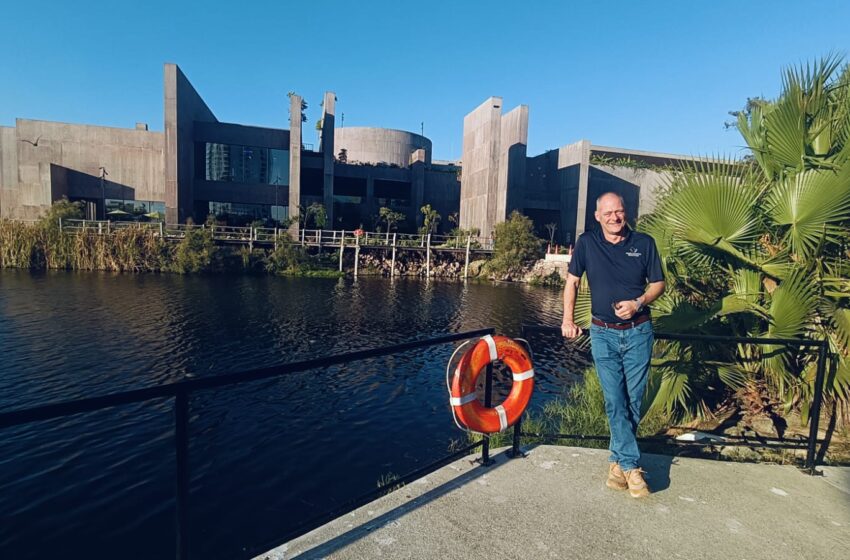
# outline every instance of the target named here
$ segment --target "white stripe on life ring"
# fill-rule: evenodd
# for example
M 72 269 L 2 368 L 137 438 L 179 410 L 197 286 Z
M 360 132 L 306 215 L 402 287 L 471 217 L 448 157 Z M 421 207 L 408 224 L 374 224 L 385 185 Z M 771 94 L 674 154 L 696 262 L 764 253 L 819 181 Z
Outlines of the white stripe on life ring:
M 488 346 L 490 359 L 491 362 L 498 360 L 498 353 L 495 341 L 491 335 L 486 335 L 481 339 L 485 341 Z
M 470 402 L 471 402 L 477 398 L 475 392 L 458 397 L 450 397 L 450 402 L 451 406 L 462 406 Z
M 514 373 L 512 377 L 513 377 L 513 381 L 523 381 L 528 379 L 534 377 L 534 370 L 533 368 L 527 371 L 519 373 Z
M 502 432 L 506 429 L 508 424 L 505 410 L 502 405 L 497 405 L 499 406 L 494 407 L 498 414 L 500 425 L 500 432 Z

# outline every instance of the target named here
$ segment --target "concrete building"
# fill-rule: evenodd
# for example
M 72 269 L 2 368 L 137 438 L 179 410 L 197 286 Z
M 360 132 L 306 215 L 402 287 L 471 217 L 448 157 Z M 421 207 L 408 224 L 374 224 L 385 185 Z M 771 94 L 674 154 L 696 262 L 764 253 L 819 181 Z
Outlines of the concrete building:
M 464 118 L 462 162 L 463 166 L 460 211 L 461 227 L 479 229 L 483 235 L 491 234 L 496 223 L 503 221 L 516 209 L 532 219 L 539 236 L 548 239 L 546 224 L 557 224 L 555 240 L 560 243 L 572 243 L 580 233 L 595 226 L 595 198 L 611 190 L 623 195 L 629 216 L 633 219 L 654 210 L 658 188 L 670 178 L 672 169 L 683 163 L 706 160 L 674 155 L 593 145 L 584 140 L 532 157 L 527 157 L 528 107 L 523 104 L 503 114 L 501 97 L 490 97 Z
M 14 127 L 0 127 L 0 218 L 35 219 L 61 197 L 85 203 L 88 218 L 139 216 L 164 217 L 169 223 L 205 220 L 211 213 L 235 226 L 259 219 L 280 222 L 313 204 L 323 204 L 329 219 L 325 229 L 378 229 L 380 207 L 389 207 L 406 215 L 398 230 L 415 231 L 422 223 L 421 207 L 429 203 L 441 216 L 440 232 L 448 231 L 455 221 L 486 236 L 515 209 L 532 218 L 539 236 L 548 239 L 546 224 L 556 224 L 556 241 L 569 244 L 584 230 L 594 226 L 594 201 L 602 192 L 615 191 L 624 197 L 630 216 L 635 217 L 653 210 L 657 190 L 669 177 L 669 168 L 695 158 L 593 145 L 586 139 L 530 158 L 527 153 L 529 109 L 523 105 L 503 114 L 502 98 L 491 96 L 464 118 L 462 162 L 433 161 L 431 140 L 413 132 L 367 127 L 336 127 L 336 96 L 330 91 L 324 95 L 317 148 L 304 142 L 301 96 L 290 94 L 289 130 L 221 123 L 180 69 L 174 64 L 164 64 L 164 132 L 153 132 L 142 122 L 128 129 L 17 119 Z
M 412 231 L 422 224 L 421 206 L 429 204 L 445 217 L 458 210 L 460 193 L 458 166 L 448 162 L 432 162 L 432 147 L 429 139 L 409 132 L 376 128 L 337 129 L 335 121 L 336 95 L 326 92 L 322 105 L 321 140 L 317 150 L 302 141 L 302 98 L 290 95 L 290 130 L 221 123 L 180 69 L 175 64 L 164 64 L 164 132 L 149 131 L 146 123 L 127 129 L 17 119 L 14 127 L 0 127 L 0 218 L 35 219 L 60 198 L 84 202 L 89 218 L 119 217 L 129 214 L 163 215 L 168 222 L 204 221 L 211 213 L 235 223 L 260 219 L 281 221 L 314 203 L 323 204 L 329 217 L 326 228 L 376 228 L 379 209 L 385 205 L 405 214 L 408 218 L 398 226 L 401 231 Z M 451 226 L 445 219 L 442 230 Z

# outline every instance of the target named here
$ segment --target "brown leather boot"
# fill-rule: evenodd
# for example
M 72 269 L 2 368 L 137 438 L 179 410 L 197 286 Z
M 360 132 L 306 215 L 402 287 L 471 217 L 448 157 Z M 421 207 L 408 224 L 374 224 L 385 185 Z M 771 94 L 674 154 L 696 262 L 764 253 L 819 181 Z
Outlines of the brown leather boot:
M 626 480 L 630 495 L 634 498 L 640 498 L 647 497 L 650 493 L 650 489 L 643 476 L 643 474 L 646 472 L 639 468 L 623 471 Z
M 622 470 L 617 462 L 609 463 L 609 468 L 608 477 L 606 483 L 607 487 L 618 490 L 626 490 L 628 486 L 627 480 Z

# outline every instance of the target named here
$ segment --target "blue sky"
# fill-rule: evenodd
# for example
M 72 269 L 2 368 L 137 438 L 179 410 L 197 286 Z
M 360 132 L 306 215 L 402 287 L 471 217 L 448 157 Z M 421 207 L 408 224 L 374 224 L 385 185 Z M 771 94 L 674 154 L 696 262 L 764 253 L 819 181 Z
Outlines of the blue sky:
M 529 156 L 585 138 L 602 145 L 686 154 L 740 154 L 741 137 L 723 127 L 728 111 L 742 107 L 748 96 L 774 97 L 780 88 L 782 68 L 834 53 L 850 55 L 850 1 L 696 1 L 474 2 L 470 1 L 388 2 L 299 1 L 201 2 L 160 1 L 64 2 L 11 2 L 0 9 L 3 23 L 0 33 L 0 125 L 11 126 L 17 117 L 127 127 L 140 120 L 162 130 L 162 63 L 177 62 L 221 121 L 288 128 L 286 92 L 297 91 L 309 102 L 309 143 L 323 90 L 336 91 L 345 126 L 378 126 L 419 132 L 421 122 L 438 159 L 460 158 L 463 116 L 491 95 L 503 97 L 506 111 L 521 103 L 530 107 Z

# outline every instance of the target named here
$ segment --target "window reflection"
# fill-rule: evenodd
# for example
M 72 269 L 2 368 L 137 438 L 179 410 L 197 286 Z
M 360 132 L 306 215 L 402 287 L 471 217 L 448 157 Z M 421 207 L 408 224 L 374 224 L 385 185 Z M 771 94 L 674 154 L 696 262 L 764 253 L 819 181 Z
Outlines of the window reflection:
M 219 220 L 224 221 L 229 225 L 247 225 L 255 221 L 276 222 L 277 225 L 281 224 L 289 218 L 288 206 L 258 204 L 210 201 L 208 203 L 208 212 L 213 215 Z
M 130 200 L 113 199 L 106 199 L 105 202 L 107 218 L 113 220 L 132 219 L 160 221 L 165 219 L 165 203 L 158 201 Z
M 213 181 L 232 182 L 250 184 L 271 184 L 284 186 L 289 184 L 289 151 L 269 148 L 207 142 L 198 144 L 197 152 L 200 157 L 202 151 L 205 164 L 203 169 L 198 168 L 197 178 Z

